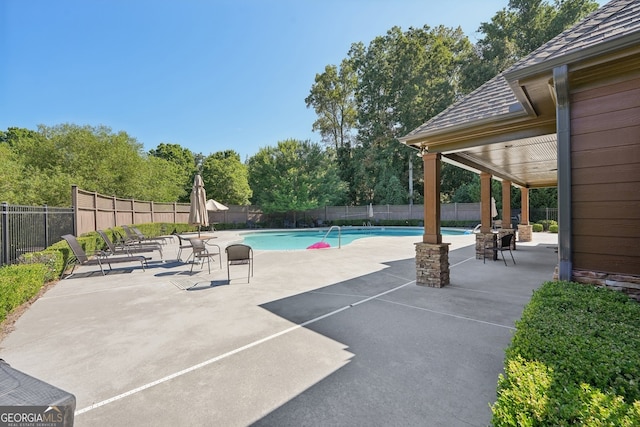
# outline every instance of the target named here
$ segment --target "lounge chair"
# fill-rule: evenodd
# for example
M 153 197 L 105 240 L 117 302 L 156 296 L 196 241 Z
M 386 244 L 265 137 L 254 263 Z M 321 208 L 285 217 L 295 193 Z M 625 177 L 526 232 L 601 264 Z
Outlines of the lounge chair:
M 66 271 L 69 266 L 73 265 L 72 271 L 68 274 L 72 275 L 77 265 L 98 265 L 103 276 L 105 273 L 103 267 L 104 264 L 108 265 L 110 270 L 112 269 L 111 264 L 120 263 L 140 262 L 143 270 L 145 269 L 146 258 L 143 256 L 128 255 L 130 256 L 114 256 L 108 257 L 102 252 L 97 253 L 95 258 L 89 258 L 89 257 L 82 248 L 76 237 L 72 235 L 63 235 L 62 237 L 69 245 L 73 253 L 73 257 L 70 257 L 65 264 L 62 272 Z
M 143 241 L 156 242 L 163 244 L 163 245 L 167 245 L 167 240 L 173 241 L 173 236 L 162 236 L 148 237 L 143 234 L 137 227 L 131 226 L 132 227 L 128 227 Z
M 226 247 L 225 251 L 227 256 L 227 264 L 228 280 L 230 283 L 230 265 L 237 265 L 248 264 L 248 282 L 250 281 L 250 277 L 253 276 L 253 251 L 251 247 L 247 245 L 241 244 L 233 244 Z
M 125 236 L 115 232 L 113 233 L 118 235 L 120 240 L 119 244 L 123 246 L 134 246 L 138 247 L 142 246 L 151 247 L 159 247 L 162 245 L 158 241 L 146 240 L 141 238 L 134 233 L 130 228 L 126 226 L 122 226 L 125 233 Z
M 154 246 L 148 245 L 123 245 L 119 247 L 113 242 L 109 238 L 105 231 L 101 230 L 97 230 L 97 233 L 101 236 L 107 247 L 107 251 L 106 251 L 107 256 L 118 255 L 129 255 L 137 253 L 145 253 L 152 252 L 156 250 L 159 252 L 161 259 L 163 258 L 162 248 L 158 245 Z
M 206 259 L 208 264 L 208 269 L 210 275 L 211 272 L 210 265 L 210 261 L 212 257 L 218 256 L 219 258 L 220 268 L 222 268 L 221 263 L 221 254 L 219 245 L 210 244 L 206 244 L 203 240 L 195 238 L 190 239 L 191 245 L 193 249 L 193 253 L 194 261 L 199 260 L 201 261 L 201 270 L 204 263 L 204 259 Z M 211 252 L 206 247 L 209 246 L 217 248 L 217 253 Z M 193 269 L 193 265 L 196 263 L 192 263 L 191 268 L 191 272 Z

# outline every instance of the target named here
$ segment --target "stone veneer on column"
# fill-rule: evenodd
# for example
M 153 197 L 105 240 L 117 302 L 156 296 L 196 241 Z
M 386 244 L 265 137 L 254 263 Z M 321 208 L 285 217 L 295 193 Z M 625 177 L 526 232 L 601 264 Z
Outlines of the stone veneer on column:
M 491 247 L 495 245 L 496 241 L 496 234 L 491 232 L 489 233 L 476 233 L 476 259 L 484 259 L 484 253 L 487 247 Z M 491 258 L 495 259 L 496 253 L 492 251 Z
M 523 242 L 528 242 L 532 241 L 532 225 L 523 225 L 519 224 L 518 227 L 518 241 Z
M 420 242 L 416 244 L 416 281 L 418 285 L 439 288 L 449 285 L 450 281 L 449 272 L 449 263 L 448 259 L 449 243 L 432 244 Z

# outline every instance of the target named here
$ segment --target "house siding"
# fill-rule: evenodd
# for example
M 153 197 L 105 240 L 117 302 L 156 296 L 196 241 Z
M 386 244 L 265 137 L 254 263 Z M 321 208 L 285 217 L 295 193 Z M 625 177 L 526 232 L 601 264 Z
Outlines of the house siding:
M 611 73 L 602 73 L 599 82 L 590 82 L 589 87 L 575 88 L 571 95 L 571 151 L 572 173 L 572 227 L 573 269 L 622 275 L 640 276 L 640 77 L 637 73 L 616 75 L 613 69 Z

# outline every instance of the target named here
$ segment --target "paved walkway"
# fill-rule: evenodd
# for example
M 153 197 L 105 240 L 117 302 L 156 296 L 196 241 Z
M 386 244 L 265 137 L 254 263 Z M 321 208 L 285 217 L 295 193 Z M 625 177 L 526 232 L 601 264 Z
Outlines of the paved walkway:
M 92 267 L 85 267 L 47 292 L 16 322 L 15 329 L 1 344 L 0 357 L 19 370 L 76 395 L 75 426 L 153 425 L 158 426 L 341 426 L 486 426 L 491 419 L 490 405 L 494 400 L 497 379 L 515 323 L 535 288 L 552 277 L 557 260 L 555 235 L 534 234 L 534 243 L 518 243 L 515 265 L 474 259 L 474 235 L 444 237 L 450 243 L 451 285 L 440 290 L 415 285 L 414 237 L 382 237 L 358 240 L 340 249 L 297 251 L 255 251 L 255 276 L 247 283 L 245 266 L 232 267 L 232 281 L 228 285 L 224 265 L 207 275 L 207 267 L 189 274 L 190 266 L 176 261 L 177 243 L 165 249 L 165 262 L 154 259 L 146 271 L 121 265 L 105 278 Z M 221 246 L 238 239 L 230 232 L 217 232 Z

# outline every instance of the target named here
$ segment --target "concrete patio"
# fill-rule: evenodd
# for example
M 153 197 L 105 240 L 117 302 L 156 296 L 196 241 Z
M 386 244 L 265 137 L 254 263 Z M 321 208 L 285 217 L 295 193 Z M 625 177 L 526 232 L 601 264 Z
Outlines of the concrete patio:
M 165 261 L 154 258 L 146 270 L 120 265 L 105 277 L 94 267 L 80 267 L 75 275 L 58 283 L 28 309 L 1 344 L 0 357 L 14 368 L 76 395 L 75 425 L 236 426 L 338 426 L 488 426 L 498 375 L 516 322 L 535 288 L 552 277 L 557 262 L 556 235 L 534 232 L 534 242 L 520 243 L 514 254 L 517 265 L 474 259 L 474 235 L 442 236 L 450 244 L 451 286 L 439 289 L 415 285 L 415 237 L 378 237 L 358 240 L 339 249 L 296 251 L 255 251 L 255 275 L 247 284 L 245 266 L 233 266 L 229 285 L 226 268 L 213 264 L 210 272 L 176 261 L 177 241 L 164 249 Z M 222 246 L 239 239 L 233 232 L 216 232 L 216 243 Z

